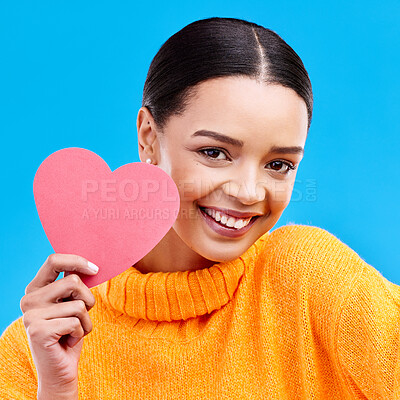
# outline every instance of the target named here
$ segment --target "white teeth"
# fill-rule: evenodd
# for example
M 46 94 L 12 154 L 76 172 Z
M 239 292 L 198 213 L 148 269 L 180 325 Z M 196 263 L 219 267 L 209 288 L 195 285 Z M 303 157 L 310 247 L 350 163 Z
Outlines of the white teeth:
M 229 218 L 226 223 L 227 226 L 229 227 L 233 227 L 236 221 L 236 219 L 232 217 L 229 217 Z
M 244 225 L 244 224 L 243 220 L 239 220 L 234 224 L 234 228 L 239 229 L 241 229 Z
M 229 227 L 232 227 L 236 229 L 240 229 L 248 225 L 251 219 L 252 218 L 243 219 L 239 219 L 232 217 L 228 217 L 215 210 L 206 208 L 205 211 L 206 213 L 218 222 Z

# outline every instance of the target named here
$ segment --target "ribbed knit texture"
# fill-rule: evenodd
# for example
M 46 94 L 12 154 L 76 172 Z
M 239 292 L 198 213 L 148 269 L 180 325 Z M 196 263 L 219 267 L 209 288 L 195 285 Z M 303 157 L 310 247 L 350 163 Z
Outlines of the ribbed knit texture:
M 133 267 L 109 281 L 91 289 L 96 298 L 96 305 L 89 312 L 94 329 L 85 339 L 79 365 L 79 399 L 247 399 L 362 399 L 381 400 L 400 399 L 400 287 L 390 282 L 345 244 L 324 229 L 302 225 L 287 225 L 265 234 L 235 261 L 216 264 L 203 270 L 166 273 L 162 272 L 143 274 Z M 0 399 L 36 399 L 37 378 L 21 317 L 8 327 L 0 338 Z

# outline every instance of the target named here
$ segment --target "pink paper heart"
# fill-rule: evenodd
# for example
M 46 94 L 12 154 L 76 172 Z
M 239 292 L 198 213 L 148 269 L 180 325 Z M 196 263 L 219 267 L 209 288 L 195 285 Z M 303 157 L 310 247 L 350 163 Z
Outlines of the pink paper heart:
M 89 288 L 100 284 L 123 272 L 142 258 L 156 246 L 173 225 L 179 212 L 180 202 L 178 190 L 172 178 L 160 168 L 146 163 L 136 162 L 124 165 L 112 172 L 103 159 L 93 152 L 82 148 L 66 148 L 54 152 L 41 163 L 34 177 L 33 188 L 35 201 L 40 220 L 48 239 L 56 253 L 75 254 L 82 256 L 99 267 L 98 275 L 92 276 L 79 274 L 84 282 Z

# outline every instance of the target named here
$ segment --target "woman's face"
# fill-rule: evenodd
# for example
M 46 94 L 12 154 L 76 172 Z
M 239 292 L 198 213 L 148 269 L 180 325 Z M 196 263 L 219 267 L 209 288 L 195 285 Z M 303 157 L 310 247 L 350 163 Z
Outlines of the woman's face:
M 198 84 L 196 96 L 190 102 L 183 114 L 172 116 L 168 121 L 162 134 L 158 132 L 149 110 L 143 107 L 139 110 L 138 121 L 139 153 L 143 162 L 149 157 L 172 178 L 178 187 L 181 202 L 179 214 L 173 226 L 174 233 L 192 250 L 206 259 L 221 262 L 233 260 L 242 254 L 262 235 L 274 226 L 289 203 L 307 135 L 308 116 L 305 101 L 291 89 L 278 85 L 268 85 L 246 77 L 223 77 L 209 80 Z M 249 213 L 242 221 L 231 216 L 236 213 Z M 257 216 L 246 226 L 249 216 Z M 202 208 L 209 208 L 210 217 Z M 225 225 L 237 224 L 231 228 Z

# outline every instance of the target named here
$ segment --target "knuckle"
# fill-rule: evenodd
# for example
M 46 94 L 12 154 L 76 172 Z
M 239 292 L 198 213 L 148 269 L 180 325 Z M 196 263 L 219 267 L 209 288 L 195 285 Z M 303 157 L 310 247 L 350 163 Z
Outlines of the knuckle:
M 94 306 L 96 302 L 95 296 L 93 294 L 89 289 L 90 294 L 88 300 L 88 304 L 89 308 L 95 307 Z
M 24 327 L 26 328 L 24 329 L 28 328 L 31 323 L 29 311 L 25 313 L 22 318 Z
M 36 340 L 40 337 L 41 333 L 40 327 L 37 324 L 33 323 L 32 323 L 27 327 L 26 332 L 27 330 L 27 335 L 34 341 Z
M 33 300 L 32 296 L 31 294 L 27 294 L 22 297 L 20 301 L 20 307 L 22 312 L 24 313 L 28 311 L 28 310 L 32 308 Z
M 25 313 L 25 311 L 28 307 L 29 303 L 29 301 L 27 297 L 27 295 L 25 295 L 21 298 L 20 303 L 20 308 L 23 313 Z
M 89 319 L 87 328 L 86 333 L 86 334 L 91 332 L 93 328 L 93 325 L 90 319 Z
M 80 318 L 74 317 L 72 319 L 72 326 L 74 330 L 77 330 L 82 329 L 81 323 L 79 319 Z
M 81 284 L 81 280 L 79 276 L 76 274 L 70 274 L 65 278 L 63 279 L 67 279 L 68 283 L 74 288 L 75 288 Z
M 34 291 L 35 287 L 34 280 L 32 280 L 25 288 L 25 293 L 23 294 L 27 295 Z
M 54 253 L 50 254 L 47 258 L 46 263 L 50 265 L 55 265 L 57 262 L 58 257 L 57 253 Z
M 86 311 L 86 305 L 84 301 L 82 300 L 78 300 L 76 301 L 79 315 L 81 315 L 85 313 Z

